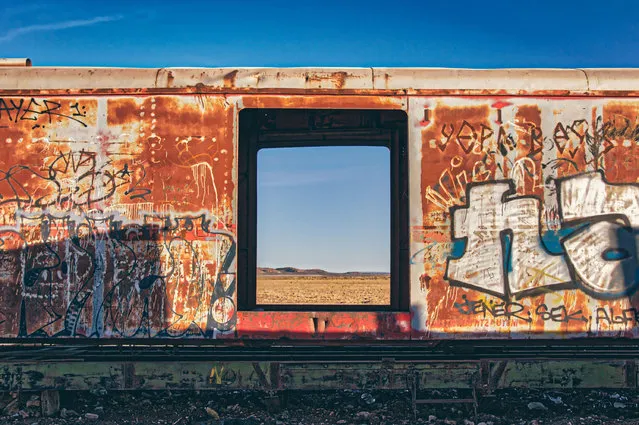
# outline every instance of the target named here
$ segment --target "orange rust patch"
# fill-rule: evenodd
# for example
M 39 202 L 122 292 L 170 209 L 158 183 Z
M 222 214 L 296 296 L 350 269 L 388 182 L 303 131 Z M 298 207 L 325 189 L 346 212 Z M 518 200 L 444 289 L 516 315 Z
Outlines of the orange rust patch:
M 269 96 L 265 96 L 243 96 L 242 99 L 244 108 L 296 108 L 319 109 L 404 109 L 404 97 L 394 96 Z
M 447 228 L 447 224 L 436 220 L 441 219 L 446 220 L 449 216 L 448 208 L 454 205 L 460 205 L 465 194 L 466 184 L 478 179 L 487 179 L 494 175 L 495 163 L 478 167 L 474 165 L 486 155 L 479 149 L 483 141 L 481 130 L 486 137 L 490 123 L 490 108 L 488 104 L 473 106 L 453 107 L 438 103 L 430 112 L 430 123 L 422 132 L 421 194 L 426 197 L 423 202 L 423 222 L 425 227 L 440 228 Z M 433 264 L 424 261 L 424 270 L 422 274 L 430 277 L 426 300 L 429 311 L 437 311 L 437 319 L 443 321 L 458 321 L 464 319 L 454 313 L 454 309 L 448 308 L 455 300 L 450 298 L 451 288 L 449 282 L 444 280 L 445 264 Z M 450 240 L 450 235 L 429 236 L 427 240 Z M 446 307 L 441 305 L 442 300 L 447 300 Z
M 181 98 L 166 96 L 144 97 L 138 101 L 129 98 L 109 100 L 109 108 L 111 124 L 130 125 L 140 150 L 138 158 L 143 170 L 134 177 L 152 191 L 146 201 L 153 200 L 158 210 L 170 210 L 183 212 L 213 209 L 213 214 L 225 221 L 227 225 L 232 224 L 232 214 L 229 213 L 234 189 L 232 174 L 235 151 L 233 141 L 232 126 L 234 109 L 220 96 L 192 96 Z
M 601 165 L 605 166 L 606 172 L 606 177 L 609 181 L 629 183 L 639 183 L 639 173 L 637 168 L 639 153 L 639 147 L 637 141 L 639 137 L 639 104 L 633 103 L 612 101 L 605 104 L 603 108 L 603 117 L 599 119 L 598 131 L 601 135 L 598 148 L 601 153 Z
M 26 334 L 73 336 L 104 332 L 98 336 L 117 337 L 146 336 L 138 332 L 158 333 L 167 327 L 167 334 L 180 335 L 192 326 L 202 330 L 208 326 L 208 313 L 221 264 L 232 245 L 232 234 L 223 229 L 233 226 L 234 108 L 221 96 L 133 97 L 37 99 L 18 114 L 0 118 L 0 147 L 12 155 L 0 155 L 0 222 L 11 230 L 2 232 L 0 256 L 5 278 L 12 281 L 0 287 L 0 336 L 16 337 L 18 331 Z M 19 320 L 4 320 L 7 314 L 19 318 L 22 301 L 26 307 L 25 327 L 18 329 Z M 104 318 L 103 329 L 95 330 L 97 314 Z M 94 284 L 100 277 L 102 294 L 94 293 Z M 13 99 L 16 106 L 30 100 Z M 201 217 L 197 219 L 177 219 L 184 216 Z M 103 100 L 107 110 L 98 110 Z
M 323 88 L 322 83 L 326 82 L 330 82 L 337 90 L 341 90 L 344 86 L 346 78 L 348 77 L 348 73 L 343 71 L 332 72 L 328 77 L 324 75 L 311 74 L 306 77 L 306 81 L 316 83 Z
M 345 72 L 336 72 L 332 74 L 332 79 L 335 85 L 338 90 L 342 89 L 345 83 L 345 80 L 348 74 Z
M 235 87 L 236 78 L 238 73 L 238 70 L 234 70 L 224 75 L 223 79 L 225 88 L 231 88 Z
M 107 105 L 107 113 L 108 125 L 113 126 L 121 125 L 130 122 L 138 121 L 140 112 L 138 102 L 133 98 L 128 97 L 126 98 L 121 98 L 109 99 Z
M 517 108 L 515 119 L 516 128 L 515 130 L 517 146 L 515 165 L 511 171 L 510 175 L 516 182 L 518 194 L 523 195 L 535 195 L 543 198 L 542 166 L 543 154 L 543 144 L 544 136 L 541 129 L 541 110 L 538 105 L 522 105 Z

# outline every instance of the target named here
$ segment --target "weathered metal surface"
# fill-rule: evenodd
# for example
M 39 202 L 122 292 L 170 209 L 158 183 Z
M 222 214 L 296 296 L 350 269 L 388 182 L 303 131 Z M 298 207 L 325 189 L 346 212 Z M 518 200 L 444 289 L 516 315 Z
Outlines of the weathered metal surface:
M 628 99 L 425 98 L 410 97 L 411 164 L 412 274 L 411 296 L 414 337 L 436 338 L 471 337 L 556 337 L 614 335 L 637 337 L 639 328 L 636 291 L 639 284 L 636 238 L 639 221 L 639 193 L 637 159 L 639 148 L 639 101 Z
M 27 58 L 0 58 L 0 67 L 13 67 L 28 66 L 32 66 L 32 62 L 31 59 Z
M 237 319 L 237 335 L 225 335 L 221 336 L 232 338 L 236 337 L 265 338 L 269 339 L 285 337 L 313 339 L 349 339 L 358 338 L 399 340 L 404 339 L 410 339 L 410 313 L 375 312 L 249 312 L 239 311 Z
M 78 98 L 0 97 L 0 210 L 2 250 L 0 254 L 0 335 L 4 337 L 154 337 L 214 336 L 214 332 L 231 330 L 235 324 L 234 293 L 235 234 L 234 229 L 234 108 L 221 96 L 204 98 L 192 97 L 82 97 Z
M 336 93 L 378 94 L 393 92 L 401 94 L 469 95 L 568 95 L 597 96 L 608 93 L 638 94 L 639 86 L 636 69 L 496 69 L 492 70 L 401 68 L 217 68 L 210 69 L 174 68 L 141 69 L 129 68 L 95 68 L 33 67 L 26 71 L 22 68 L 2 67 L 0 71 L 0 88 L 3 92 L 15 94 L 22 92 L 44 95 L 57 95 L 73 93 L 122 93 L 135 94 L 169 92 L 205 93 L 210 92 L 238 93 L 271 92 L 275 94 Z
M 301 364 L 281 364 L 282 382 L 283 388 L 312 390 L 325 389 L 385 389 L 389 390 L 410 389 L 412 384 L 416 380 L 420 388 L 473 388 L 474 383 L 478 376 L 478 370 L 477 363 L 455 363 L 433 362 L 431 363 L 391 363 L 387 365 L 380 363 L 372 363 L 368 364 L 356 363 L 317 364 L 313 363 Z
M 638 171 L 639 111 L 637 70 L 486 71 L 442 70 L 219 69 L 211 70 L 175 69 L 139 70 L 52 68 L 1 68 L 0 81 L 0 337 L 193 338 L 289 337 L 319 339 L 364 337 L 374 339 L 502 337 L 509 338 L 639 335 L 636 231 L 639 219 Z M 243 108 L 310 108 L 403 109 L 409 113 L 411 244 L 410 312 L 236 312 L 235 266 L 238 112 Z M 593 97 L 608 93 L 620 97 Z
M 0 363 L 0 391 L 59 390 L 91 390 L 97 388 L 112 390 L 149 390 L 172 389 L 218 390 L 241 389 L 272 390 L 319 390 L 344 389 L 411 390 L 416 383 L 419 389 L 473 389 L 488 392 L 504 388 L 636 388 L 636 375 L 630 380 L 627 376 L 628 363 L 632 363 L 636 372 L 636 361 L 585 361 L 563 360 L 541 361 L 512 360 L 496 375 L 494 371 L 499 370 L 499 362 L 489 362 L 491 373 L 489 386 L 482 386 L 479 362 L 373 363 L 291 363 L 257 362 L 52 362 L 26 363 Z
M 627 378 L 626 369 L 629 362 L 619 361 L 575 361 L 567 362 L 549 360 L 545 361 L 509 361 L 500 376 L 496 376 L 493 384 L 495 389 L 504 388 L 635 388 L 637 383 Z M 635 366 L 635 362 L 630 362 Z
M 271 388 L 269 371 L 271 367 L 277 367 L 270 363 L 237 362 L 233 363 L 208 362 L 40 362 L 20 364 L 13 363 L 0 365 L 0 391 L 35 390 L 47 389 L 88 390 L 99 388 L 110 390 L 155 389 L 267 389 Z M 267 373 L 266 378 L 260 374 L 265 369 Z
M 271 95 L 263 95 L 259 96 L 245 96 L 241 97 L 241 106 L 244 108 L 288 108 L 311 109 L 373 109 L 406 110 L 408 101 L 406 96 L 369 96 L 365 95 L 357 96 L 351 96 L 337 95 L 329 96 Z
M 378 363 L 284 363 L 262 362 L 133 362 L 129 363 L 115 362 L 55 362 L 57 363 L 0 364 L 0 391 L 53 389 L 84 390 L 99 388 L 110 390 L 149 389 L 249 389 L 276 390 L 290 389 L 301 390 L 352 389 L 409 389 L 415 377 L 421 388 L 473 388 L 478 372 L 477 363 L 444 363 L 418 364 L 400 363 L 389 365 Z

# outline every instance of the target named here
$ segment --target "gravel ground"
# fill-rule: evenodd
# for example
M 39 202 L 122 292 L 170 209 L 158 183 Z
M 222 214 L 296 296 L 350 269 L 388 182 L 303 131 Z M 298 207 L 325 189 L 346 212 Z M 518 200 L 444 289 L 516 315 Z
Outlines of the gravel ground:
M 113 424 L 212 425 L 261 425 L 314 424 L 337 425 L 360 424 L 380 425 L 385 424 L 480 425 L 538 425 L 639 424 L 639 391 L 536 391 L 518 390 L 500 391 L 492 397 L 482 399 L 478 414 L 474 413 L 472 407 L 458 404 L 420 406 L 414 417 L 408 392 L 373 392 L 351 391 L 313 392 L 290 392 L 281 405 L 277 397 L 268 398 L 264 393 L 253 391 L 210 392 L 177 391 L 149 392 L 107 392 L 103 391 L 61 393 L 61 411 L 54 417 L 41 417 L 41 401 L 38 395 L 4 393 L 0 399 L 0 423 L 5 424 Z M 453 391 L 448 393 L 432 392 L 419 397 L 454 398 L 464 396 Z

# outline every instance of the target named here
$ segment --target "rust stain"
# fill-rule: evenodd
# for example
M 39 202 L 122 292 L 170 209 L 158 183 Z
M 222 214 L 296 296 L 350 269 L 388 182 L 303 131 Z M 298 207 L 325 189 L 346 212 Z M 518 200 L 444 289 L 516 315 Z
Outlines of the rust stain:
M 9 106 L 1 118 L 0 138 L 15 154 L 0 156 L 0 218 L 4 227 L 0 233 L 3 279 L 8 279 L 0 291 L 0 336 L 101 337 L 202 336 L 234 324 L 235 315 L 209 314 L 212 305 L 233 309 L 235 293 L 228 292 L 234 244 L 234 184 L 232 174 L 234 163 L 233 107 L 221 97 L 114 96 L 106 98 L 2 98 Z M 17 316 L 21 320 L 5 320 Z
M 597 154 L 600 160 L 600 166 L 606 167 L 606 173 L 611 181 L 630 183 L 638 182 L 635 172 L 639 153 L 639 147 L 637 141 L 639 137 L 639 105 L 634 102 L 611 101 L 606 103 L 603 108 L 603 115 L 598 124 L 595 116 L 595 123 L 597 132 L 600 136 L 591 148 L 593 155 Z
M 139 109 L 138 102 L 133 98 L 128 97 L 109 100 L 107 109 L 108 125 L 111 126 L 116 126 L 134 121 L 139 117 L 135 115 Z
M 306 83 L 310 83 L 312 85 L 316 85 L 320 88 L 329 88 L 333 89 L 342 90 L 346 82 L 346 80 L 349 76 L 348 72 L 341 71 L 337 71 L 327 75 L 310 74 L 306 76 Z M 323 83 L 329 83 L 329 87 L 323 87 Z
M 516 156 L 510 174 L 516 180 L 517 190 L 520 195 L 535 195 L 543 198 L 543 188 L 544 188 L 542 168 L 543 159 L 544 137 L 542 129 L 542 119 L 541 110 L 538 105 L 533 104 L 518 106 L 514 122 L 517 141 L 516 148 Z
M 248 337 L 262 339 L 289 337 L 305 339 L 352 339 L 355 334 L 359 338 L 372 339 L 410 339 L 410 313 L 343 312 L 238 312 L 238 337 Z M 314 322 L 321 323 L 322 332 L 315 327 Z
M 238 70 L 234 70 L 224 75 L 223 79 L 225 88 L 231 88 L 235 87 L 235 83 L 238 72 Z
M 565 99 L 553 105 L 554 114 L 543 115 L 540 102 L 523 99 L 449 99 L 438 101 L 424 116 L 419 110 L 412 113 L 414 125 L 421 128 L 422 142 L 421 185 L 423 228 L 413 228 L 414 238 L 426 247 L 420 257 L 419 281 L 427 315 L 424 333 L 414 332 L 415 337 L 428 338 L 441 333 L 465 338 L 541 335 L 563 338 L 587 332 L 591 335 L 637 335 L 636 303 L 635 289 L 629 289 L 631 298 L 620 295 L 610 299 L 587 292 L 584 278 L 568 266 L 556 266 L 584 255 L 573 248 L 561 250 L 545 237 L 550 233 L 571 228 L 562 219 L 562 211 L 557 209 L 556 178 L 572 178 L 597 169 L 613 183 L 638 183 L 635 162 L 639 128 L 639 110 L 636 102 L 616 100 L 580 104 L 578 100 Z M 450 275 L 444 276 L 447 258 L 474 255 L 490 264 L 489 257 L 501 254 L 483 243 L 491 239 L 500 214 L 508 214 L 521 224 L 509 229 L 518 244 L 526 243 L 522 236 L 528 234 L 533 245 L 512 245 L 503 254 L 507 260 L 503 267 L 513 267 L 515 249 L 521 264 L 533 264 L 525 258 L 545 258 L 541 269 L 530 266 L 521 277 L 529 281 L 519 283 L 526 289 L 542 286 L 534 293 L 496 295 L 481 288 L 483 279 L 491 278 L 489 267 L 464 270 L 463 278 L 478 283 L 473 289 L 463 282 L 453 282 Z M 468 206 L 463 188 L 471 181 L 468 177 L 479 162 L 485 166 L 490 158 L 486 183 L 509 182 L 514 191 L 502 198 L 495 212 L 487 204 L 479 217 L 458 216 L 462 221 L 457 238 L 465 237 L 466 221 L 478 220 L 473 241 L 453 241 L 450 208 Z M 490 136 L 482 146 L 474 121 L 491 127 Z M 615 204 L 622 209 L 627 219 L 636 222 L 636 211 L 628 209 L 629 202 L 620 200 Z M 561 283 L 563 288 L 547 287 L 548 282 Z M 496 263 L 495 273 L 512 273 L 511 269 L 499 271 Z M 626 284 L 635 288 L 631 277 Z M 470 149 L 473 141 L 478 150 Z
M 224 337 L 330 339 L 406 339 L 419 333 L 411 327 L 410 312 L 237 312 L 235 272 L 237 135 L 235 128 L 238 109 L 225 95 L 235 93 L 243 108 L 407 109 L 407 97 L 396 91 L 346 91 L 347 72 L 309 76 L 309 83 L 334 86 L 304 91 L 236 89 L 237 70 L 224 75 L 224 92 L 202 85 L 187 89 L 164 89 L 67 91 L 48 97 L 45 91 L 29 91 L 27 96 L 5 95 L 0 104 L 0 146 L 7 154 L 0 156 L 0 337 L 203 338 Z M 560 211 L 547 206 L 557 201 L 552 179 L 544 181 L 544 168 L 565 179 L 599 169 L 611 183 L 638 183 L 639 102 L 632 99 L 597 99 L 606 92 L 587 93 L 578 98 L 572 93 L 545 91 L 519 94 L 552 95 L 551 115 L 540 105 L 550 98 L 493 96 L 507 91 L 483 90 L 406 91 L 431 96 L 424 110 L 410 110 L 410 132 L 419 138 L 408 142 L 416 156 L 418 182 L 410 201 L 421 199 L 414 221 L 424 223 L 411 229 L 413 241 L 426 247 L 417 256 L 424 264 L 414 265 L 415 292 L 411 301 L 422 302 L 428 315 L 422 329 L 427 337 L 502 337 L 544 335 L 563 338 L 586 332 L 593 336 L 612 333 L 638 337 L 636 320 L 637 294 L 612 300 L 590 296 L 576 280 L 562 289 L 552 288 L 528 296 L 500 296 L 452 283 L 446 276 L 447 259 L 471 248 L 452 241 L 451 208 L 466 206 L 468 185 L 511 180 L 516 191 L 501 200 L 505 204 L 515 197 L 537 199 L 544 213 L 529 217 L 518 211 L 522 231 L 541 229 L 535 240 L 542 247 L 544 232 L 561 228 Z M 525 288 L 535 287 L 549 272 L 530 269 Z M 469 271 L 468 278 L 481 278 L 481 271 Z M 485 224 L 476 231 L 486 233 L 495 229 Z M 555 257 L 565 259 L 565 252 L 552 252 Z M 557 238 L 555 250 L 564 249 Z
M 331 78 L 336 88 L 336 89 L 340 90 L 344 87 L 345 81 L 348 75 L 346 72 L 337 72 L 333 73 Z
M 135 139 L 135 144 L 140 147 L 139 156 L 149 164 L 145 179 L 153 183 L 150 189 L 156 202 L 176 211 L 197 211 L 212 205 L 217 206 L 230 205 L 234 188 L 234 184 L 230 175 L 234 161 L 233 135 L 226 123 L 232 122 L 233 109 L 226 105 L 222 97 L 190 98 L 190 102 L 180 102 L 171 97 L 159 96 L 134 102 L 129 99 L 118 99 L 109 102 L 109 107 L 113 112 L 113 124 L 123 126 L 127 123 L 135 123 Z M 220 217 L 224 217 L 224 207 L 212 212 Z M 224 218 L 231 226 L 230 215 Z M 182 200 L 177 202 L 168 200 L 176 198 Z
M 385 97 L 375 96 L 264 96 L 258 95 L 256 96 L 243 96 L 242 100 L 245 108 L 288 108 L 343 109 L 404 109 L 404 97 L 396 96 Z
M 456 205 L 461 205 L 465 197 L 466 184 L 475 181 L 486 180 L 494 176 L 496 165 L 490 158 L 482 161 L 485 155 L 483 146 L 489 142 L 490 126 L 490 109 L 488 105 L 452 107 L 442 103 L 436 103 L 435 107 L 431 108 L 429 125 L 421 131 L 421 147 L 422 151 L 421 172 L 421 192 L 425 200 L 423 204 L 423 221 L 431 228 L 443 227 L 449 219 L 449 208 Z M 445 323 L 459 323 L 463 318 L 456 314 L 453 309 L 441 306 L 442 300 L 452 304 L 451 292 L 457 294 L 457 290 L 451 290 L 448 282 L 444 280 L 444 264 L 436 264 L 425 260 L 423 274 L 430 276 L 426 300 L 429 311 L 435 312 L 438 322 Z M 432 235 L 424 234 L 424 242 L 448 238 L 443 235 Z

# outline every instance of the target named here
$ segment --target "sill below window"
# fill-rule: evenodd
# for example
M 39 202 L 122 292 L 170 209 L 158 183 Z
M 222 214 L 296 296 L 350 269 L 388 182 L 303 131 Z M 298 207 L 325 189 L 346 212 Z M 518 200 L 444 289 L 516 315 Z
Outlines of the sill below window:
M 409 312 L 389 311 L 345 311 L 342 307 L 341 311 L 238 311 L 236 331 L 234 337 L 241 338 L 276 339 L 286 338 L 309 339 L 323 338 L 328 339 L 351 339 L 364 338 L 401 340 L 410 338 L 411 330 L 411 316 Z

